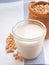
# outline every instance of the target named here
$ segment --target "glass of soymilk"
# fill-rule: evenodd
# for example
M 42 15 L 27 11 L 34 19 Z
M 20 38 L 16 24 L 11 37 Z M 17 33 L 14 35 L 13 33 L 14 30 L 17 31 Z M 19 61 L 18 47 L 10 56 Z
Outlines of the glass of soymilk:
M 24 20 L 17 23 L 16 24 L 12 29 L 13 34 L 15 39 L 17 48 L 19 52 L 22 56 L 23 57 L 27 59 L 33 59 L 37 57 L 40 53 L 42 49 L 44 41 L 46 34 L 47 30 L 44 24 L 41 22 L 37 20 L 31 19 L 27 20 Z

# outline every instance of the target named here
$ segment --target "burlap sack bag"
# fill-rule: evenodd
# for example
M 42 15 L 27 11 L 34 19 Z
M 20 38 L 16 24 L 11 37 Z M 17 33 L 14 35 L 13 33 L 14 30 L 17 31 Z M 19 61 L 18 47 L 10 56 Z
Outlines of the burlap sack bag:
M 45 13 L 46 14 L 41 14 L 34 11 L 33 12 L 33 7 L 36 5 L 40 5 L 41 4 L 46 5 L 44 4 L 49 4 L 49 2 L 40 1 L 38 2 L 33 2 L 29 3 L 29 19 L 34 19 L 38 20 L 42 22 L 46 25 L 47 29 L 47 33 L 46 38 L 47 40 L 49 37 L 49 12 Z

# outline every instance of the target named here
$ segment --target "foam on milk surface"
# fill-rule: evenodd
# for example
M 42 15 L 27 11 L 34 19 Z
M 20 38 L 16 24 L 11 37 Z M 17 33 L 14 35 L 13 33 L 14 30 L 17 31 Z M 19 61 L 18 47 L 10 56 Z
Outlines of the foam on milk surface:
M 44 34 L 42 33 L 44 32 L 42 28 L 40 26 L 33 24 L 26 24 L 21 26 L 20 26 L 16 29 L 15 33 L 17 33 L 15 34 L 23 38 L 30 39 L 38 37 Z

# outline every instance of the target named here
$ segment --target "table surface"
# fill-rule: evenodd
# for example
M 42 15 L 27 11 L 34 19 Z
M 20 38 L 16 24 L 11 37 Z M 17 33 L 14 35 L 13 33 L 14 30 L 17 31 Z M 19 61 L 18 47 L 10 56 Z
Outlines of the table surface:
M 24 4 L 24 1 L 20 1 L 18 2 L 8 3 L 4 3 L 0 4 L 0 65 L 21 65 L 34 64 L 41 64 L 39 63 L 44 64 L 49 64 L 49 39 L 47 40 L 45 40 L 43 50 L 42 49 L 41 53 L 37 59 L 33 60 L 24 60 L 23 62 L 19 62 L 19 61 L 14 59 L 13 57 L 13 53 L 7 54 L 5 50 L 6 42 L 5 41 L 7 36 L 12 32 L 12 28 L 15 24 L 21 20 L 25 19 L 27 17 L 26 14 L 27 13 L 26 8 L 26 4 Z M 18 8 L 18 6 L 19 6 L 19 7 Z M 20 14 L 20 12 L 21 12 L 21 13 Z

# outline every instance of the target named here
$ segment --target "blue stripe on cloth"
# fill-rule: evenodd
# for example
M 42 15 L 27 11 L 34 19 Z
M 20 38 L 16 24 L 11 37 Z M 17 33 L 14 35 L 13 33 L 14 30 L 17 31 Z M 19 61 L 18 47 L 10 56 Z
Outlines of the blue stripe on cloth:
M 24 65 L 45 65 L 44 54 L 43 49 L 40 54 L 36 59 L 32 60 L 26 60 L 25 58 L 24 62 Z M 27 19 L 28 17 L 28 0 L 24 0 L 24 19 Z
M 24 0 L 24 19 L 27 19 L 28 17 L 28 0 Z
M 21 1 L 19 0 L 0 0 L 0 3 L 5 3 L 12 2 Z

